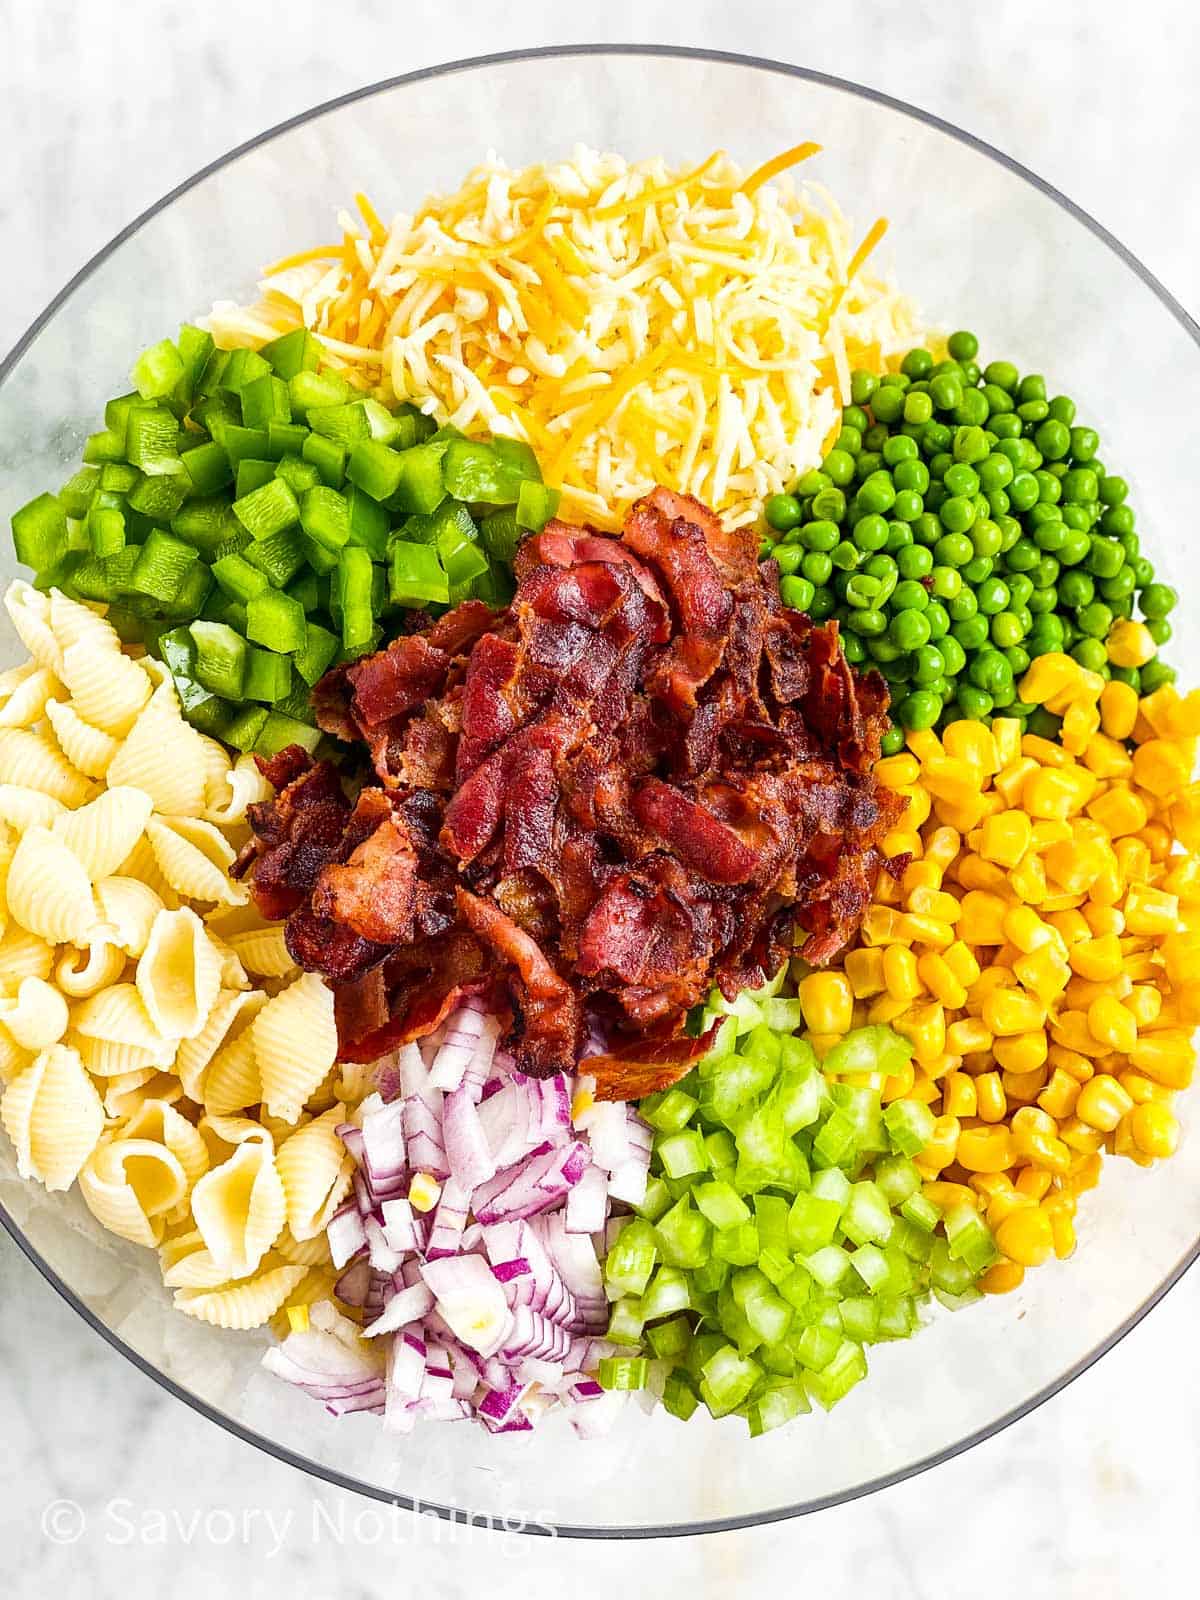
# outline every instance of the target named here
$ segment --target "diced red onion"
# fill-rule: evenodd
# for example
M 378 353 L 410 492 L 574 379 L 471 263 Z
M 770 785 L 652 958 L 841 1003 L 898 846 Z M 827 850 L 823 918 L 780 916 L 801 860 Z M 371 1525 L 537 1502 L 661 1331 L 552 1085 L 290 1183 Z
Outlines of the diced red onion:
M 611 1198 L 636 1207 L 644 1201 L 648 1185 L 649 1169 L 649 1155 L 636 1152 L 631 1158 L 611 1171 L 608 1184 L 608 1193 Z
M 354 1203 L 342 1205 L 330 1220 L 326 1232 L 332 1263 L 335 1268 L 341 1268 L 358 1255 L 365 1251 L 367 1242 L 362 1216 Z
M 461 1342 L 487 1355 L 498 1349 L 508 1332 L 510 1317 L 502 1286 L 496 1281 L 487 1262 L 481 1256 L 470 1255 L 427 1261 L 421 1269 L 424 1282 L 436 1298 L 439 1312 Z
M 444 1035 L 430 1070 L 430 1085 L 447 1091 L 457 1089 L 462 1082 L 468 1066 L 479 1056 L 484 1077 L 490 1067 L 499 1033 L 499 1020 L 484 1014 L 475 1004 L 467 1002 L 447 1019 Z
M 353 1123 L 345 1122 L 338 1125 L 335 1132 L 357 1164 L 361 1165 L 363 1160 L 363 1139 L 361 1127 Z
M 404 1127 L 406 1102 L 384 1103 L 379 1095 L 373 1095 L 363 1104 L 362 1125 L 363 1161 L 372 1194 L 380 1201 L 400 1193 L 405 1187 L 407 1162 Z
M 581 1177 L 588 1164 L 587 1148 L 578 1140 L 553 1150 L 497 1173 L 495 1177 L 475 1191 L 473 1205 L 477 1219 L 482 1223 L 532 1216 L 557 1204 Z
M 400 1197 L 384 1201 L 381 1206 L 384 1238 L 389 1247 L 402 1254 L 417 1250 L 417 1232 L 411 1205 L 407 1198 Z
M 458 1254 L 471 1202 L 470 1190 L 452 1176 L 445 1181 L 435 1213 L 426 1248 L 427 1259 L 432 1259 Z
M 441 1092 L 427 1088 L 423 1094 L 410 1097 L 403 1102 L 403 1128 L 411 1169 L 430 1172 L 436 1179 L 443 1180 L 451 1174 L 444 1146 L 441 1121 Z
M 531 1265 L 528 1259 L 523 1257 L 518 1257 L 511 1260 L 494 1265 L 492 1269 L 499 1283 L 506 1284 L 515 1278 L 532 1273 Z
M 478 1109 L 469 1089 L 462 1087 L 448 1094 L 442 1107 L 442 1125 L 443 1141 L 449 1169 L 468 1192 L 494 1177 L 496 1165 Z
M 565 1228 L 569 1232 L 589 1235 L 603 1230 L 608 1211 L 609 1185 L 603 1170 L 599 1166 L 591 1165 L 584 1172 L 579 1181 L 568 1193 L 565 1208 Z
M 405 1252 L 403 1249 L 397 1249 L 389 1243 L 384 1229 L 374 1216 L 368 1216 L 363 1220 L 367 1241 L 370 1266 L 378 1271 L 393 1274 L 401 1268 Z
M 391 1333 L 424 1316 L 434 1303 L 434 1296 L 425 1284 L 415 1284 L 395 1292 L 387 1301 L 382 1313 L 376 1320 L 363 1329 L 363 1337 L 374 1338 L 386 1333 Z

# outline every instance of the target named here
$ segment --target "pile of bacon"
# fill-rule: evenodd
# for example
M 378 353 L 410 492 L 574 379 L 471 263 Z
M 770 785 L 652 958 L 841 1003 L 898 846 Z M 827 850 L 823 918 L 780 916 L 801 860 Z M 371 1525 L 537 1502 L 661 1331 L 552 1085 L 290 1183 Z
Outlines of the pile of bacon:
M 887 691 L 878 675 L 856 676 L 841 653 L 835 625 L 820 626 L 780 605 L 774 567 L 758 568 L 752 531 L 727 532 L 699 502 L 659 489 L 634 508 L 619 538 L 552 523 L 518 550 L 515 600 L 502 614 L 472 601 L 322 680 L 313 698 L 322 729 L 367 746 L 377 780 L 350 802 L 336 768 L 293 747 L 263 767 L 279 793 L 251 814 L 256 837 L 242 859 L 264 915 L 287 919 L 287 944 L 297 962 L 334 985 L 342 1058 L 368 1061 L 435 1028 L 464 994 L 485 994 L 512 1017 L 508 1044 L 521 1070 L 540 1077 L 587 1062 L 608 1097 L 634 1096 L 679 1076 L 700 1045 L 684 1036 L 685 1015 L 717 985 L 728 996 L 761 983 L 796 949 L 811 964 L 827 962 L 856 931 L 884 859 L 879 845 L 905 804 L 871 777 L 886 719 Z

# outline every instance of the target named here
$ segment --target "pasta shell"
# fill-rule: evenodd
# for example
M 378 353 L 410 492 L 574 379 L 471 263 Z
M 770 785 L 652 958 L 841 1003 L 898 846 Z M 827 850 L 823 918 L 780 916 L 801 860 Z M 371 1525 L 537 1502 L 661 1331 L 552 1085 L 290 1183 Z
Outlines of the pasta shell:
M 295 1132 L 281 1144 L 276 1153 L 276 1164 L 286 1197 L 288 1228 L 296 1241 L 310 1240 L 323 1233 L 328 1221 L 349 1190 L 354 1166 L 353 1159 L 336 1132 L 337 1125 L 345 1121 L 345 1107 L 339 1103 Z
M 73 1028 L 68 1037 L 68 1043 L 77 1050 L 86 1069 L 94 1076 L 106 1079 L 123 1076 L 138 1071 L 158 1071 L 162 1065 L 161 1050 L 150 1050 L 136 1045 L 88 1036 Z
M 0 784 L 0 820 L 20 833 L 33 826 L 51 827 L 54 821 L 66 812 L 63 804 L 50 795 L 14 784 Z
M 204 1246 L 202 1236 L 197 1232 L 194 1236 L 199 1242 L 198 1246 L 178 1256 L 174 1263 L 162 1273 L 166 1287 L 199 1290 L 219 1288 L 229 1282 L 229 1274 Z
M 41 720 L 53 695 L 60 691 L 61 686 L 52 671 L 30 663 L 28 672 L 16 683 L 0 691 L 0 728 L 31 728 Z
M 221 939 L 214 934 L 210 924 L 206 919 L 206 928 L 221 960 L 221 986 L 226 989 L 247 989 L 251 987 L 251 983 L 243 965 L 235 952 Z
M 204 808 L 204 764 L 200 736 L 182 720 L 172 686 L 168 682 L 161 683 L 140 713 L 109 767 L 108 779 L 111 784 L 125 784 L 144 790 L 151 798 L 155 810 L 166 814 L 198 817 Z
M 0 1119 L 16 1150 L 18 1170 L 22 1178 L 36 1178 L 52 1191 L 68 1189 L 99 1140 L 104 1127 L 104 1113 L 99 1096 L 75 1051 L 58 1043 L 37 1056 L 29 1067 L 10 1083 L 0 1101 Z
M 148 1139 L 120 1138 L 99 1145 L 79 1174 L 80 1191 L 87 1206 L 107 1230 L 134 1243 L 152 1247 L 160 1243 L 167 1215 L 187 1196 L 187 1178 L 177 1158 L 165 1146 Z
M 151 679 L 139 664 L 123 653 L 97 650 L 83 639 L 68 646 L 63 652 L 60 676 L 71 692 L 74 709 L 83 720 L 116 738 L 124 738 L 134 726 L 153 693 Z
M 105 1080 L 103 1098 L 106 1116 L 119 1124 L 134 1115 L 146 1098 L 172 1103 L 182 1096 L 181 1086 L 176 1078 L 152 1068 Z
M 80 1034 L 103 1041 L 137 1046 L 159 1059 L 165 1047 L 173 1054 L 174 1044 L 169 1046 L 155 1026 L 136 986 L 127 982 L 114 985 L 84 1000 L 72 1009 L 72 1026 Z
M 23 1049 L 9 1036 L 0 1031 L 0 1083 L 9 1084 L 32 1063 L 33 1057 L 29 1051 Z
M 223 1046 L 236 1040 L 266 1002 L 267 997 L 259 991 L 237 991 L 223 990 L 209 1013 L 204 1025 L 197 1035 L 181 1043 L 176 1061 L 176 1069 L 189 1098 L 201 1104 L 205 1099 L 205 1077 L 213 1058 Z
M 213 1059 L 206 1074 L 204 1086 L 204 1102 L 207 1112 L 219 1115 L 226 1115 L 259 1104 L 263 1095 L 251 1036 L 247 1031 L 234 1041 L 223 1046 Z
M 203 1239 L 192 1223 L 190 1227 L 182 1224 L 176 1228 L 168 1228 L 164 1233 L 164 1238 L 158 1249 L 159 1262 L 165 1278 L 166 1274 L 180 1261 L 190 1254 L 204 1249 Z
M 139 956 L 144 950 L 156 916 L 164 907 L 163 901 L 153 888 L 133 877 L 114 876 L 103 879 L 95 885 L 95 895 L 103 921 L 113 929 L 112 941 L 119 949 L 132 956 Z
M 116 738 L 84 721 L 70 704 L 50 698 L 45 705 L 45 713 L 61 751 L 69 762 L 88 777 L 99 779 L 104 776 L 120 744 Z
M 62 993 L 74 999 L 85 998 L 115 983 L 121 978 L 126 962 L 125 954 L 117 945 L 101 941 L 93 941 L 83 948 L 68 948 L 60 958 L 55 969 L 55 983 Z
M 81 806 L 93 792 L 93 784 L 69 763 L 53 740 L 45 735 L 15 728 L 2 728 L 0 732 L 0 783 L 35 790 L 69 807 Z
M 268 928 L 231 935 L 227 942 L 248 973 L 275 978 L 285 977 L 296 970 L 296 963 L 287 948 L 284 925 L 278 924 Z
M 57 819 L 52 828 L 53 834 L 72 851 L 83 864 L 93 882 L 109 877 L 129 855 L 145 831 L 153 810 L 150 797 L 140 790 L 124 786 L 111 786 L 95 800 Z
M 207 1171 L 210 1163 L 207 1146 L 195 1125 L 167 1102 L 154 1097 L 146 1097 L 121 1132 L 124 1138 L 152 1140 L 165 1146 L 178 1160 L 186 1176 L 189 1190 Z
M 255 1049 L 263 1086 L 264 1104 L 271 1113 L 291 1123 L 297 1122 L 307 1098 L 326 1076 L 334 1062 L 337 1050 L 337 1031 L 334 1017 L 332 993 L 317 975 L 306 973 L 266 1003 L 252 1025 Z
M 97 923 L 97 910 L 88 874 L 78 857 L 46 828 L 32 827 L 22 835 L 9 866 L 7 881 L 7 905 L 12 918 L 22 927 L 52 943 L 83 943 Z
M 53 947 L 35 935 L 16 925 L 11 925 L 0 939 L 0 987 L 6 992 L 15 993 L 21 981 L 28 977 L 49 978 L 53 965 L 55 953 Z
M 261 1326 L 271 1318 L 307 1273 L 304 1267 L 283 1265 L 266 1272 L 251 1281 L 223 1289 L 207 1291 L 177 1290 L 174 1297 L 174 1306 L 185 1314 L 222 1329 L 245 1330 Z
M 113 627 L 105 618 L 104 612 L 70 598 L 58 590 L 51 590 L 49 597 L 49 624 L 63 649 L 82 643 L 97 653 L 115 655 L 121 652 L 121 640 Z
M 323 1231 L 306 1240 L 300 1241 L 291 1234 L 290 1229 L 285 1229 L 275 1246 L 276 1253 L 289 1263 L 312 1267 L 330 1264 L 331 1259 L 327 1236 Z
M 69 1014 L 66 1002 L 58 990 L 40 978 L 30 977 L 21 981 L 15 1001 L 0 1001 L 0 1021 L 16 1044 L 26 1050 L 37 1053 L 58 1042 L 66 1031 Z
M 229 1159 L 202 1176 L 192 1192 L 192 1214 L 212 1256 L 231 1279 L 245 1277 L 254 1272 L 286 1222 L 286 1199 L 270 1145 L 258 1139 L 240 1144 Z
M 249 898 L 249 890 L 229 877 L 228 870 L 237 855 L 216 825 L 196 818 L 155 817 L 146 830 L 160 870 L 173 889 L 184 898 L 222 904 L 244 904 Z
M 259 771 L 253 755 L 242 754 L 218 784 L 210 779 L 206 782 L 206 819 L 224 826 L 242 822 L 250 805 L 271 799 L 273 789 Z
M 21 579 L 10 584 L 4 598 L 4 604 L 18 636 L 38 666 L 48 668 L 61 675 L 62 659 L 62 648 L 50 625 L 50 598 Z
M 175 1039 L 191 1038 L 200 1032 L 217 998 L 220 985 L 220 959 L 198 916 L 189 909 L 159 912 L 137 967 L 136 984 L 149 1017 L 162 1036 Z

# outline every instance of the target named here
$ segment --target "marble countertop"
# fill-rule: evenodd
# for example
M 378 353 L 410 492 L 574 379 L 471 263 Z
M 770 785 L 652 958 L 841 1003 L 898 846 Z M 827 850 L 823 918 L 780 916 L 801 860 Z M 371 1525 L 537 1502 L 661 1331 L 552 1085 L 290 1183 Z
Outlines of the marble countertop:
M 1193 1272 L 1119 1348 L 1038 1412 L 964 1457 L 884 1493 L 798 1522 L 698 1540 L 571 1546 L 381 1516 L 375 1507 L 264 1457 L 174 1402 L 98 1339 L 0 1235 L 0 1521 L 4 1591 L 15 1600 L 137 1600 L 169 1593 L 187 1600 L 226 1586 L 248 1595 L 375 1600 L 416 1582 L 427 1596 L 516 1596 L 565 1578 L 588 1596 L 632 1576 L 664 1597 L 735 1594 L 791 1580 L 832 1597 L 867 1589 L 888 1600 L 923 1600 L 962 1587 L 976 1600 L 1121 1600 L 1142 1592 L 1191 1593 L 1198 1546 L 1200 1391 L 1193 1375 L 1200 1278 Z M 0 350 L 10 346 L 53 292 L 124 223 L 195 169 L 267 125 L 366 81 L 440 60 L 535 43 L 612 39 L 698 44 L 797 61 L 910 99 L 1005 149 L 1071 195 L 1134 250 L 1194 314 L 1200 312 L 1200 214 L 1188 158 L 1200 139 L 1200 13 L 1173 0 L 1049 8 L 1018 0 L 954 9 L 937 0 L 848 0 L 818 16 L 788 0 L 679 4 L 664 0 L 552 6 L 541 0 L 394 5 L 388 0 L 290 0 L 286 8 L 251 0 L 127 7 L 118 0 L 15 0 L 3 10 L 7 42 L 0 74 L 0 146 L 8 152 L 0 195 L 5 291 L 0 311 Z

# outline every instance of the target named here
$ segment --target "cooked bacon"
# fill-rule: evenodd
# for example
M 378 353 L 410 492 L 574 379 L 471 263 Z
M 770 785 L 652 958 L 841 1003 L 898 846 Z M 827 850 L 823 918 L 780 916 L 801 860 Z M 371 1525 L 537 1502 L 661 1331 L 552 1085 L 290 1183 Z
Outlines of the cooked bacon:
M 603 1034 L 604 1053 L 590 1061 L 605 1094 L 642 1093 L 676 1078 L 703 1044 L 679 1038 L 684 1016 L 716 986 L 728 996 L 762 982 L 797 949 L 813 964 L 831 959 L 857 929 L 883 864 L 882 841 L 897 824 L 905 800 L 871 778 L 886 723 L 887 688 L 876 674 L 859 677 L 845 661 L 835 624 L 817 625 L 781 605 L 775 565 L 759 566 L 752 531 L 727 532 L 699 502 L 660 488 L 634 508 L 619 539 L 553 521 L 518 550 L 514 601 L 503 613 L 471 601 L 433 622 L 418 617 L 383 651 L 329 672 L 313 696 L 322 728 L 368 749 L 378 780 L 349 804 L 334 768 L 288 751 L 265 767 L 280 793 L 250 815 L 257 838 L 237 869 L 254 868 L 254 892 L 268 915 L 288 917 L 287 943 L 296 960 L 334 984 L 342 1056 L 366 1060 L 437 1026 L 459 996 L 483 992 L 512 1017 L 507 1042 L 524 1071 L 539 1075 L 573 1068 L 585 1043 Z
M 686 1074 L 692 1063 L 706 1053 L 712 1044 L 716 1031 L 715 1025 L 702 1035 L 691 1037 L 671 1033 L 664 1036 L 647 1035 L 604 1053 L 586 1057 L 580 1069 L 596 1077 L 596 1099 L 603 1101 L 640 1099 L 670 1085 Z

